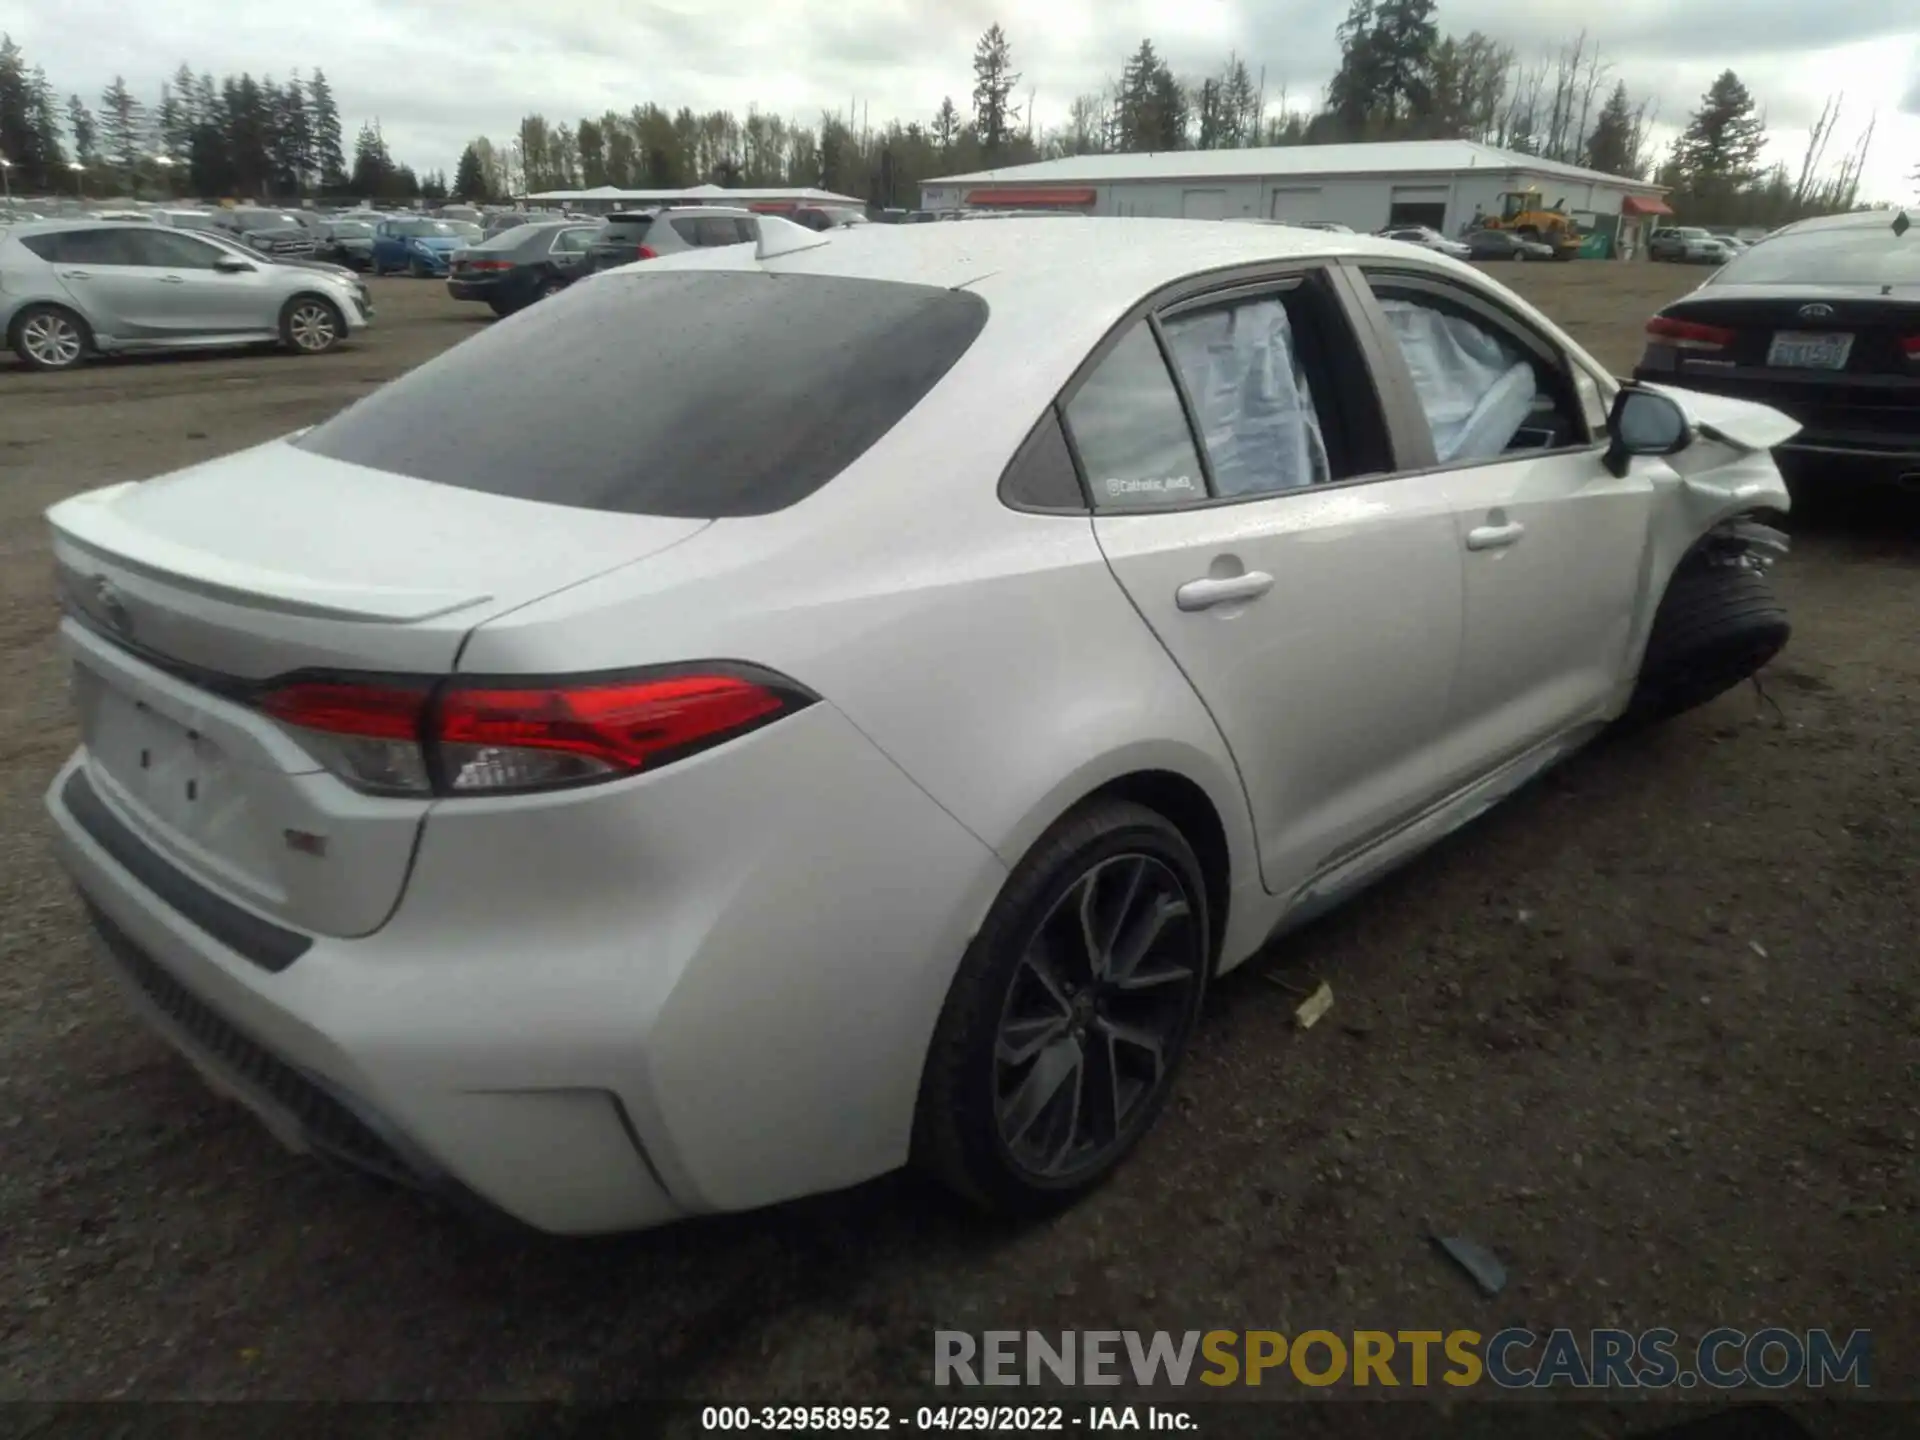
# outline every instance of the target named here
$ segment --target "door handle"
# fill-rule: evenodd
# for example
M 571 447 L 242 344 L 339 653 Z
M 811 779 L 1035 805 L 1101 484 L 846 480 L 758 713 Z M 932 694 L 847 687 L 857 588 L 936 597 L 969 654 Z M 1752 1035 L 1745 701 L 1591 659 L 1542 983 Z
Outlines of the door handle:
M 80 271 L 68 271 L 62 273 L 61 278 L 71 280 L 88 280 L 93 278 L 90 272 Z
M 1471 551 L 1482 551 L 1503 548 L 1517 542 L 1525 534 L 1525 526 L 1517 521 L 1504 524 L 1480 526 L 1469 531 L 1466 538 L 1466 548 Z
M 176 275 L 167 275 L 160 278 L 160 283 L 171 284 L 180 284 L 185 283 L 183 277 Z
M 1274 577 L 1264 572 L 1253 571 L 1227 578 L 1206 578 L 1190 581 L 1178 587 L 1176 594 L 1176 605 L 1182 612 L 1197 612 L 1223 604 L 1257 599 L 1273 588 Z

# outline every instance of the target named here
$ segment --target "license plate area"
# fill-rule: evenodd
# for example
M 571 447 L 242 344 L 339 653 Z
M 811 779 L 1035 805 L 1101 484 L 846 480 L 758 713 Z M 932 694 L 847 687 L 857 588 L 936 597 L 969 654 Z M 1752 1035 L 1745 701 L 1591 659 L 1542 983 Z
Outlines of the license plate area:
M 86 666 L 77 666 L 74 675 L 85 742 L 91 759 L 159 823 L 181 834 L 198 838 L 232 828 L 242 792 L 234 783 L 234 760 L 211 735 L 183 724 L 146 703 L 123 694 Z
M 1773 334 L 1766 362 L 1770 368 L 1834 371 L 1844 370 L 1848 362 L 1854 337 L 1851 333 L 1823 333 L 1786 331 Z

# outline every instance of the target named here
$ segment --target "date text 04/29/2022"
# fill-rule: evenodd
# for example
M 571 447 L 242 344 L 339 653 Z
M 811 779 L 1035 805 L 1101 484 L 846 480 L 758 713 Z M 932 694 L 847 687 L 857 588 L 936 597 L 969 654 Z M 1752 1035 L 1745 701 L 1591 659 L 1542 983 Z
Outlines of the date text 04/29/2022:
M 984 1433 L 1131 1430 L 1194 1432 L 1200 1427 L 1189 1410 L 1151 1405 L 960 1405 L 914 1406 L 706 1406 L 701 1413 L 701 1426 L 704 1431 L 817 1433 L 891 1431 Z

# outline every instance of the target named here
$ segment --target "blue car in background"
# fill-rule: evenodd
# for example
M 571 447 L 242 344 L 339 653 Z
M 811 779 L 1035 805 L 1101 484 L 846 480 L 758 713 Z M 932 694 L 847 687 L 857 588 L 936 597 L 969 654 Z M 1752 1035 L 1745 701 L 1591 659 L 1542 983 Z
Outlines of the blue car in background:
M 422 218 L 401 218 L 380 221 L 375 225 L 371 253 L 371 268 L 377 276 L 401 270 L 418 278 L 446 276 L 451 252 L 469 243 L 465 232 L 451 222 Z

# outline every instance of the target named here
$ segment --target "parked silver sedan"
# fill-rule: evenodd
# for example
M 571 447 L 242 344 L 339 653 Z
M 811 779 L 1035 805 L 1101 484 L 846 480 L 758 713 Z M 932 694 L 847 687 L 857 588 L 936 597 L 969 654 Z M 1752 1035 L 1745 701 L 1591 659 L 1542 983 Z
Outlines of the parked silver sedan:
M 350 279 L 319 269 L 289 266 L 241 253 L 189 233 L 150 224 L 45 221 L 0 229 L 0 333 L 27 367 L 61 371 L 81 364 L 91 354 L 279 343 L 301 354 L 323 354 L 370 322 L 363 291 Z

